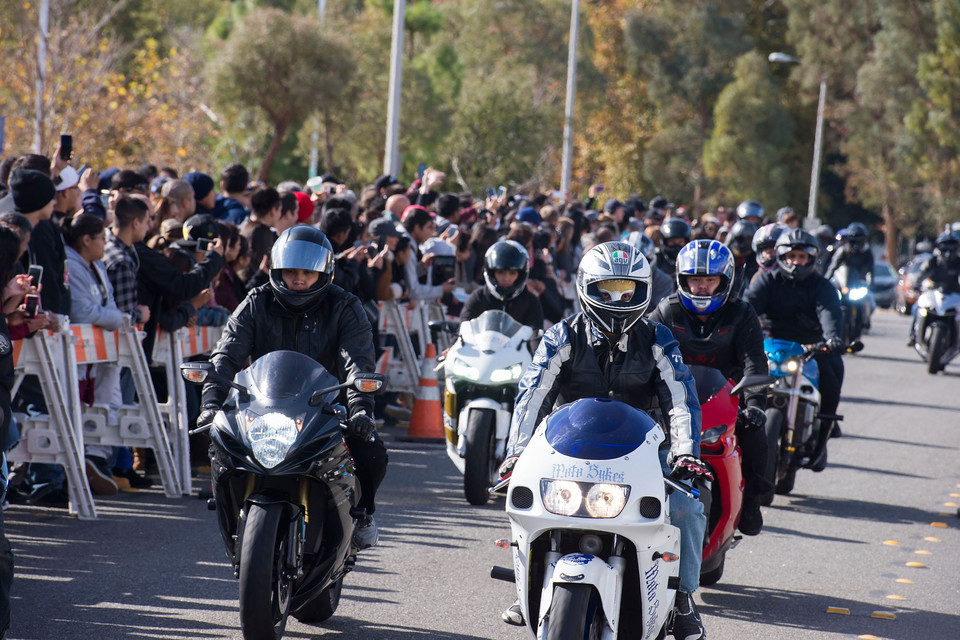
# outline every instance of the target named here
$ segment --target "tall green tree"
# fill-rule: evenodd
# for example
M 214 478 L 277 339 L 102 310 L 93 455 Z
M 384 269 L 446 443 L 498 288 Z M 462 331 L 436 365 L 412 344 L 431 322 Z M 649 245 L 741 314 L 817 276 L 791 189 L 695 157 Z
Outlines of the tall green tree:
M 215 104 L 228 114 L 249 110 L 253 116 L 266 122 L 270 127 L 269 141 L 258 170 L 258 178 L 267 182 L 271 167 L 280 150 L 286 135 L 300 125 L 319 104 L 334 105 L 343 97 L 343 79 L 351 75 L 354 64 L 346 44 L 332 35 L 322 35 L 315 19 L 292 15 L 278 9 L 268 8 L 253 10 L 234 30 L 218 55 L 211 61 L 209 71 L 211 93 Z
M 740 56 L 735 65 L 733 81 L 720 93 L 714 112 L 714 130 L 704 149 L 704 165 L 706 176 L 717 185 L 711 196 L 718 202 L 734 202 L 749 199 L 759 200 L 769 209 L 774 209 L 786 203 L 787 168 L 783 161 L 784 150 L 791 138 L 791 122 L 788 110 L 780 103 L 780 91 L 773 81 L 767 60 L 755 50 Z
M 689 201 L 698 209 L 704 185 L 703 148 L 713 129 L 713 107 L 719 93 L 728 84 L 734 60 L 751 48 L 750 38 L 744 33 L 745 21 L 742 2 L 670 1 L 654 4 L 650 9 L 631 12 L 625 22 L 625 44 L 631 69 L 646 85 L 647 91 L 658 108 L 658 130 L 644 153 L 643 172 L 646 178 L 673 198 Z

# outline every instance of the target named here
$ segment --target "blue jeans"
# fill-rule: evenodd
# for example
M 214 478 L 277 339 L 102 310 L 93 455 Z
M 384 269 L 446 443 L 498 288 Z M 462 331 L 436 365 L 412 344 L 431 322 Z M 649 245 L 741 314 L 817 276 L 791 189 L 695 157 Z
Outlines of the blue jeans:
M 680 569 L 679 573 L 680 581 L 679 591 L 690 594 L 694 593 L 699 587 L 704 535 L 706 526 L 706 519 L 701 502 L 676 491 L 669 495 L 669 515 L 670 523 L 678 528 L 681 536 Z M 666 463 L 668 450 L 660 450 L 661 465 L 664 474 L 669 474 L 671 470 Z

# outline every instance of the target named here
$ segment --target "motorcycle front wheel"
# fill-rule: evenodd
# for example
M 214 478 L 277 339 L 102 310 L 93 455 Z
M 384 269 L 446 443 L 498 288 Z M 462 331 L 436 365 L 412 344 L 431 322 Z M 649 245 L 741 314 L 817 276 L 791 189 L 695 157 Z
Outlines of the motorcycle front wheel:
M 767 457 L 764 477 L 774 486 L 777 484 L 780 464 L 780 449 L 782 429 L 783 415 L 779 410 L 770 408 L 766 410 L 765 432 L 767 443 Z M 761 506 L 771 506 L 776 491 L 770 491 L 761 497 Z
M 239 594 L 240 621 L 244 640 L 278 640 L 282 637 L 288 617 L 292 583 L 283 575 L 282 566 L 285 554 L 287 523 L 282 504 L 261 505 L 250 503 L 248 509 L 240 553 Z
M 489 490 L 492 476 L 496 469 L 496 457 L 494 451 L 494 442 L 495 414 L 488 410 L 472 410 L 469 414 L 467 428 L 465 435 L 466 441 L 466 448 L 464 482 L 464 490 L 467 500 L 471 505 L 480 506 L 486 504 L 490 497 Z
M 301 622 L 309 624 L 319 624 L 325 621 L 334 615 L 339 604 L 342 590 L 343 578 L 341 578 L 322 591 L 318 596 L 304 605 L 298 610 L 293 613 L 294 617 Z
M 599 640 L 605 627 L 599 595 L 590 584 L 555 584 L 545 640 L 568 640 L 572 639 Z
M 946 336 L 943 327 L 938 323 L 936 323 L 930 328 L 928 346 L 929 344 L 927 363 L 928 373 L 935 374 L 942 369 L 940 361 L 946 349 Z

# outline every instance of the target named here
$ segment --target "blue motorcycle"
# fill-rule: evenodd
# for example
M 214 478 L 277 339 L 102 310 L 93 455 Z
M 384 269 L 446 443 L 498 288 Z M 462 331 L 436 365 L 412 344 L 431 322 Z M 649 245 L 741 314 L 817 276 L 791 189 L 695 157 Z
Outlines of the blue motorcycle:
M 776 382 L 767 389 L 766 430 L 768 448 L 766 477 L 775 487 L 775 494 L 786 495 L 793 490 L 797 470 L 810 465 L 813 457 L 822 420 L 841 420 L 841 416 L 828 416 L 820 413 L 821 395 L 819 389 L 819 370 L 817 362 L 813 358 L 816 352 L 809 347 L 790 341 L 767 338 L 763 343 L 768 362 L 769 373 L 776 378 Z M 772 504 L 773 494 L 769 494 L 761 501 L 765 505 Z

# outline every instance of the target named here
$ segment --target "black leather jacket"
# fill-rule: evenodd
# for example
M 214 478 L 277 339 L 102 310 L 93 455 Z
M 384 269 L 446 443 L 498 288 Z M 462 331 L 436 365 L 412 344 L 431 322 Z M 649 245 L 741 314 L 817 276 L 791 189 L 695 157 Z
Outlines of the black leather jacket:
M 873 252 L 868 249 L 857 252 L 852 251 L 849 245 L 842 245 L 833 255 L 824 276 L 828 279 L 832 277 L 836 270 L 842 265 L 846 265 L 848 270 L 847 287 L 859 283 L 869 283 L 872 279 L 872 274 L 874 266 Z
M 521 324 L 529 326 L 536 330 L 542 330 L 544 321 L 544 315 L 540 300 L 526 289 L 522 290 L 517 297 L 507 301 L 502 301 L 492 295 L 485 286 L 474 291 L 465 302 L 460 315 L 461 322 L 469 321 L 478 317 L 484 312 L 490 310 L 501 310 L 505 312 Z
M 960 293 L 960 257 L 956 257 L 948 261 L 944 260 L 942 256 L 934 255 L 923 264 L 916 280 L 918 285 L 928 278 L 932 280 L 937 288 L 941 288 L 946 293 Z
M 745 375 L 768 375 L 767 359 L 763 347 L 763 334 L 757 314 L 749 304 L 741 300 L 730 299 L 721 310 L 712 314 L 703 322 L 683 306 L 676 293 L 662 301 L 650 317 L 652 321 L 661 323 L 669 328 L 679 343 L 684 362 L 689 365 L 700 365 L 720 370 L 724 376 L 737 382 Z M 745 394 L 747 405 L 765 409 L 765 392 Z
M 375 364 L 374 349 L 371 326 L 359 300 L 333 284 L 320 302 L 304 312 L 298 313 L 290 312 L 278 303 L 270 284 L 252 290 L 229 318 L 222 335 L 211 356 L 211 361 L 219 374 L 231 380 L 238 371 L 247 365 L 248 358 L 252 361 L 267 353 L 279 350 L 293 350 L 312 357 L 343 383 L 355 373 L 374 371 Z M 346 393 L 350 417 L 362 410 L 373 417 L 373 398 L 349 388 Z M 202 402 L 219 406 L 226 397 L 228 389 L 208 383 L 204 388 Z
M 800 281 L 786 279 L 779 270 L 761 273 L 744 294 L 744 300 L 751 304 L 758 315 L 763 317 L 765 328 L 773 338 L 789 340 L 803 344 L 810 344 L 841 336 L 842 311 L 837 289 L 821 275 L 815 272 Z

